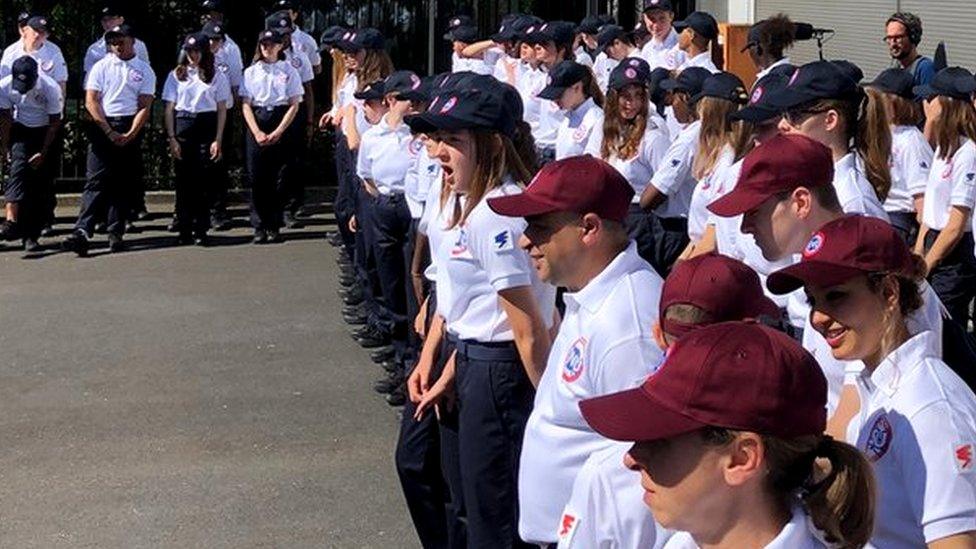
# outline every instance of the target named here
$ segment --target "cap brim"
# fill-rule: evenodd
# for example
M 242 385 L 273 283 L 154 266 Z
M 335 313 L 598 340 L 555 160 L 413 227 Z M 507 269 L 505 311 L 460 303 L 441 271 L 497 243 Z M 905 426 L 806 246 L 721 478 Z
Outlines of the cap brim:
M 929 84 L 923 84 L 925 85 L 914 86 L 912 90 L 914 94 L 918 97 L 929 98 L 938 94 L 937 90 Z
M 789 88 L 772 93 L 767 100 L 768 105 L 772 108 L 784 111 L 795 107 L 818 99 L 818 97 Z
M 549 85 L 551 86 L 547 86 L 537 94 L 538 97 L 549 100 L 555 100 L 559 99 L 567 88 L 554 86 Z
M 864 273 L 864 271 L 854 267 L 827 262 L 812 260 L 805 260 L 772 273 L 768 277 L 766 283 L 768 289 L 773 293 L 779 295 L 787 294 L 808 285 L 814 285 L 822 287 L 828 287 L 840 284 L 854 277 Z
M 364 49 L 363 47 L 359 45 L 349 41 L 339 41 L 336 45 L 337 48 L 344 52 L 355 52 Z
M 752 47 L 756 45 L 758 45 L 754 42 L 748 42 L 740 51 L 740 53 L 744 53 Z
M 524 192 L 519 194 L 488 199 L 487 203 L 490 209 L 500 215 L 508 217 L 527 217 L 551 213 L 559 211 L 559 208 L 538 199 Z
M 584 418 L 591 428 L 601 435 L 612 440 L 632 442 L 658 440 L 670 438 L 706 427 L 703 423 L 673 411 L 657 402 L 643 387 L 633 389 L 604 396 L 581 401 L 579 405 Z
M 357 92 L 353 94 L 354 98 L 358 100 L 370 100 L 381 99 L 385 96 L 382 94 L 377 94 L 376 92 L 362 93 Z
M 413 133 L 431 133 L 440 130 L 455 130 L 470 129 L 476 126 L 451 116 L 432 113 L 433 112 L 425 112 L 413 115 L 409 115 L 404 118 L 404 122 L 408 125 Z
M 729 118 L 733 121 L 744 121 L 752 123 L 761 123 L 780 116 L 781 111 L 764 105 L 751 105 L 743 108 L 731 114 Z
M 666 78 L 660 81 L 657 88 L 669 91 L 674 91 L 680 89 L 680 84 L 674 79 L 670 78 Z
M 738 186 L 729 193 L 707 205 L 707 209 L 716 215 L 723 217 L 733 217 L 744 214 L 757 208 L 771 196 L 771 194 L 763 194 L 751 191 Z
M 14 79 L 11 85 L 14 90 L 21 94 L 25 94 L 29 91 L 31 87 L 28 83 L 20 81 L 21 80 Z
M 685 28 L 689 28 L 690 26 L 686 21 L 682 20 L 683 21 L 675 21 L 672 25 L 676 32 L 681 33 Z
M 496 33 L 489 37 L 492 41 L 497 43 L 502 42 L 507 42 L 516 40 L 516 35 L 511 33 Z

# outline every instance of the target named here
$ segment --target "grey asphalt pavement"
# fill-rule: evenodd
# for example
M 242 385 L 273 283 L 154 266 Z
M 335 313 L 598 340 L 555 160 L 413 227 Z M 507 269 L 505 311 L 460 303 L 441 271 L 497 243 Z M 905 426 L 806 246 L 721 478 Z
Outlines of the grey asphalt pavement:
M 128 237 L 132 251 L 82 259 L 60 252 L 25 260 L 17 250 L 0 252 L 0 547 L 349 547 L 413 548 L 418 545 L 399 491 L 392 459 L 398 414 L 369 388 L 381 371 L 349 337 L 338 310 L 335 251 L 322 239 L 329 223 L 323 214 L 279 245 L 251 246 L 248 228 L 221 233 L 212 248 L 175 247 L 175 238 L 166 232 L 167 208 L 155 205 L 156 219 L 140 224 L 148 230 Z

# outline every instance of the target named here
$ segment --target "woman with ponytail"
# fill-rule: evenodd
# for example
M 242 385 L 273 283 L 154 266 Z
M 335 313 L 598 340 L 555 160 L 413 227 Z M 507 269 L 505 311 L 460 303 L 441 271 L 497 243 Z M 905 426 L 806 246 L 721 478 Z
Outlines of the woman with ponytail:
M 807 549 L 830 547 L 861 547 L 870 540 L 874 515 L 875 484 L 869 463 L 855 448 L 825 436 L 827 390 L 825 377 L 815 359 L 787 335 L 755 322 L 727 322 L 704 327 L 681 338 L 671 349 L 664 365 L 639 388 L 581 402 L 582 414 L 591 427 L 608 438 L 634 443 L 623 462 L 639 474 L 645 502 L 661 527 L 677 531 L 664 548 Z
M 844 212 L 870 215 L 887 220 L 888 216 L 881 204 L 885 201 L 891 186 L 890 160 L 892 140 L 884 106 L 876 97 L 866 95 L 858 83 L 864 75 L 855 65 L 845 61 L 818 61 L 799 67 L 793 75 L 786 89 L 778 93 L 773 102 L 784 113 L 779 129 L 784 133 L 799 133 L 820 142 L 832 151 L 835 164 L 834 186 Z
M 525 35 L 525 43 L 533 47 L 538 68 L 529 93 L 530 100 L 525 104 L 525 109 L 533 118 L 537 117 L 538 123 L 533 126 L 533 134 L 539 159 L 540 166 L 555 159 L 558 131 L 564 117 L 557 102 L 543 98 L 539 94 L 550 82 L 555 67 L 561 62 L 576 59 L 572 49 L 575 38 L 575 24 L 565 21 L 552 21 L 528 28 Z
M 537 94 L 539 98 L 552 101 L 558 106 L 564 118 L 558 127 L 555 148 L 555 160 L 586 154 L 597 155 L 602 141 L 601 135 L 604 116 L 603 109 L 604 97 L 590 68 L 574 61 L 563 61 L 556 65 L 550 73 L 549 84 Z
M 811 326 L 825 338 L 835 359 L 850 361 L 845 385 L 854 387 L 861 404 L 846 426 L 846 439 L 864 453 L 873 467 L 878 486 L 878 499 L 871 545 L 878 548 L 976 547 L 976 476 L 972 475 L 976 435 L 976 397 L 966 384 L 941 358 L 942 339 L 934 331 L 922 328 L 909 317 L 923 307 L 924 262 L 912 253 L 896 231 L 885 222 L 862 216 L 846 216 L 825 224 L 810 240 L 799 263 L 771 274 L 766 283 L 773 292 L 784 294 L 803 287 L 812 307 Z

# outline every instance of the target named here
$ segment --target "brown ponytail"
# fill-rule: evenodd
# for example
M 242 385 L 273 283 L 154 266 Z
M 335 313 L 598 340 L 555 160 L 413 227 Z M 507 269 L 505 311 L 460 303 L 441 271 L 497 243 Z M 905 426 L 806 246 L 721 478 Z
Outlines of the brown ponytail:
M 593 99 L 595 104 L 603 109 L 605 102 L 605 97 L 596 80 L 591 68 L 587 67 L 582 81 L 583 83 L 583 93 L 588 97 Z
M 962 144 L 961 136 L 976 141 L 976 110 L 972 102 L 952 98 L 944 96 L 940 96 L 933 99 L 941 103 L 941 115 L 933 122 L 933 136 L 941 159 L 951 159 Z
M 522 157 L 510 138 L 497 132 L 479 129 L 471 131 L 476 159 L 474 171 L 463 208 L 455 201 L 455 214 L 449 228 L 453 228 L 464 223 L 472 211 L 489 191 L 502 185 L 507 177 L 511 177 L 514 182 L 525 184 L 531 180 L 533 174 L 523 162 Z
M 892 145 L 891 131 L 884 103 L 880 97 L 867 94 L 861 104 L 854 137 L 855 147 L 864 161 L 867 178 L 875 190 L 879 201 L 885 202 L 891 187 L 891 178 L 890 165 Z
M 534 141 L 529 124 L 520 118 L 516 123 L 515 130 L 512 136 L 512 143 L 525 168 L 530 174 L 529 180 L 534 176 L 538 169 L 538 159 Z

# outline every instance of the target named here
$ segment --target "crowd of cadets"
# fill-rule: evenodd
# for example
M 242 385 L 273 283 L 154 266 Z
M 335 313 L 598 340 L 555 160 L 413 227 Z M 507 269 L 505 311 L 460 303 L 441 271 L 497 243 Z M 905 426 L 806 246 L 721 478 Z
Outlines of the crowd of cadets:
M 628 30 L 599 15 L 577 24 L 509 14 L 487 39 L 463 14 L 449 20 L 444 38 L 453 44 L 453 71 L 428 77 L 393 67 L 378 30 L 333 27 L 322 38 L 333 60 L 334 106 L 319 123 L 334 130 L 339 191 L 336 203 L 344 317 L 387 374 L 374 387 L 404 409 L 395 459 L 408 509 L 423 547 L 737 547 L 976 547 L 976 397 L 971 390 L 976 354 L 968 329 L 976 275 L 971 213 L 976 199 L 976 78 L 962 67 L 939 69 L 917 52 L 922 23 L 910 13 L 893 14 L 884 30 L 894 67 L 870 79 L 847 61 L 819 61 L 796 67 L 786 57 L 798 27 L 783 14 L 753 25 L 746 46 L 759 74 L 753 88 L 715 66 L 710 53 L 719 29 L 712 15 L 698 11 L 677 22 L 669 0 L 645 0 L 641 24 Z
M 315 127 L 334 134 L 339 188 L 335 206 L 344 316 L 357 340 L 388 373 L 375 388 L 404 409 L 395 460 L 407 506 L 423 547 L 735 547 L 976 547 L 976 348 L 968 331 L 976 281 L 972 212 L 976 198 L 976 78 L 963 67 L 941 68 L 918 54 L 922 24 L 912 13 L 893 14 L 883 30 L 894 67 L 870 79 L 848 61 L 818 61 L 795 67 L 786 56 L 798 27 L 783 14 L 753 25 L 746 46 L 759 74 L 751 89 L 711 61 L 719 26 L 711 15 L 697 11 L 676 22 L 670 0 L 645 0 L 639 26 L 628 30 L 599 15 L 575 24 L 513 13 L 485 40 L 466 15 L 450 19 L 445 38 L 453 44 L 453 71 L 429 77 L 394 68 L 377 29 L 332 27 L 322 37 L 322 52 L 332 57 L 333 107 L 316 122 L 309 84 L 323 64 L 315 42 L 295 28 L 291 3 L 280 1 L 249 67 L 222 27 L 219 2 L 207 0 L 205 28 L 185 38 L 179 64 L 163 85 L 168 138 L 177 167 L 177 222 L 181 240 L 205 243 L 208 228 L 220 222 L 223 141 L 234 104 L 243 112 L 255 242 L 275 241 L 300 206 L 302 154 Z M 97 222 L 107 222 L 110 246 L 118 250 L 127 224 L 143 207 L 130 175 L 140 170 L 136 148 L 157 86 L 143 47 L 115 9 L 105 8 L 105 37 L 86 54 L 86 107 L 93 120 L 87 183 L 77 229 L 63 245 L 84 254 Z M 67 71 L 41 16 L 21 20 L 22 40 L 5 51 L 0 70 L 0 113 L 13 167 L 7 186 L 7 239 L 18 234 L 31 248 L 51 218 L 50 158 L 57 139 Z
M 252 187 L 251 216 L 255 243 L 279 242 L 281 226 L 297 227 L 307 175 L 303 172 L 309 144 L 316 127 L 312 81 L 321 71 L 321 54 L 317 42 L 295 24 L 299 14 L 292 0 L 277 0 L 272 4 L 256 51 L 247 68 L 240 48 L 226 32 L 222 0 L 204 0 L 200 5 L 202 29 L 183 38 L 176 67 L 161 81 L 168 149 L 174 161 L 176 204 L 171 231 L 179 233 L 179 243 L 208 245 L 208 231 L 230 229 L 226 211 L 228 167 L 224 154 L 236 128 L 244 128 L 245 167 Z M 110 251 L 124 250 L 124 233 L 134 230 L 134 222 L 147 217 L 141 144 L 158 86 L 146 46 L 125 19 L 123 2 L 104 4 L 99 13 L 104 34 L 86 50 L 82 68 L 88 148 L 86 178 L 78 219 L 71 234 L 60 243 L 63 248 L 85 256 L 95 232 L 106 232 Z M 20 39 L 4 50 L 0 68 L 0 158 L 10 161 L 9 177 L 4 184 L 6 210 L 0 240 L 20 242 L 28 253 L 43 249 L 38 238 L 52 235 L 56 202 L 53 183 L 59 161 L 68 67 L 60 48 L 48 39 L 52 28 L 47 17 L 27 12 L 18 17 Z

